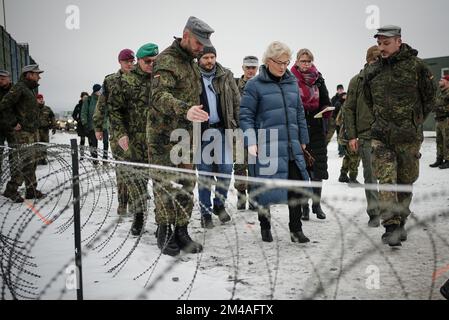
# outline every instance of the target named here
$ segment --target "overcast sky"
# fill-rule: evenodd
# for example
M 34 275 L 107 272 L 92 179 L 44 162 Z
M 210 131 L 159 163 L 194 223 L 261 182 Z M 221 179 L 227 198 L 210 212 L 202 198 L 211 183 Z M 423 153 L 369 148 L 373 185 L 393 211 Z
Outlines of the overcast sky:
M 231 69 L 236 76 L 240 76 L 242 59 L 246 55 L 255 55 L 261 58 L 265 49 L 270 42 L 277 40 L 286 43 L 293 50 L 292 65 L 298 49 L 307 47 L 315 54 L 315 63 L 324 76 L 331 95 L 335 93 L 337 83 L 343 83 L 346 87 L 351 77 L 358 72 L 365 62 L 366 49 L 375 43 L 373 25 L 397 24 L 403 28 L 403 40 L 418 50 L 421 58 L 449 56 L 448 25 L 449 0 L 410 1 L 402 0 L 355 0 L 333 1 L 329 0 L 301 1 L 229 0 L 225 1 L 157 0 L 130 0 L 126 1 L 106 0 L 38 0 L 5 0 L 7 31 L 19 42 L 29 42 L 31 54 L 45 72 L 42 77 L 40 91 L 44 94 L 47 104 L 57 111 L 71 110 L 77 102 L 81 91 L 91 91 L 94 83 L 102 83 L 104 76 L 118 70 L 117 55 L 122 48 L 130 48 L 135 51 L 143 44 L 153 42 L 159 45 L 161 51 L 172 43 L 174 36 L 180 36 L 189 16 L 194 15 L 208 23 L 216 31 L 212 36 L 212 41 L 216 48 L 218 62 Z M 66 25 L 67 20 L 74 22 L 65 11 L 70 4 L 79 7 L 79 29 L 69 29 Z M 0 20 L 3 26 L 3 13 L 2 8 Z M 380 20 L 376 21 L 377 8 Z

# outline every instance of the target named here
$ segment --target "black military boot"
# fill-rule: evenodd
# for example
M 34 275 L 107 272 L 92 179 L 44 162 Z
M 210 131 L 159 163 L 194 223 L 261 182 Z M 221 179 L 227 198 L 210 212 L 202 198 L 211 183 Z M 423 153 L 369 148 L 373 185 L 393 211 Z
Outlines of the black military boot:
M 338 181 L 342 183 L 349 183 L 349 176 L 348 178 L 347 173 L 341 172 L 340 176 L 339 177 Z
M 26 192 L 25 198 L 28 199 L 41 199 L 45 197 L 47 195 L 38 190 L 33 188 L 34 189 L 27 189 Z
M 439 169 L 448 169 L 449 167 L 449 160 L 445 160 L 444 163 L 443 162 L 440 166 L 439 164 Z
M 224 206 L 216 207 L 215 205 L 213 208 L 213 213 L 219 217 L 220 222 L 225 223 L 231 220 L 231 218 L 227 212 Z
M 176 226 L 175 229 L 175 238 L 178 245 L 182 250 L 188 253 L 198 253 L 202 252 L 203 248 L 201 244 L 196 242 L 192 240 L 188 233 L 187 226 Z
M 383 243 L 393 247 L 394 246 L 402 246 L 400 238 L 401 237 L 400 226 L 396 224 L 392 224 L 392 225 L 385 226 L 385 228 L 386 232 L 382 235 L 382 241 Z
M 294 242 L 301 243 L 305 243 L 310 242 L 310 239 L 304 235 L 303 231 L 302 230 L 298 230 L 300 231 L 290 232 L 291 237 L 291 241 Z
M 201 216 L 201 227 L 205 228 L 210 229 L 214 228 L 214 225 L 212 220 L 212 216 L 210 214 L 206 214 Z
M 302 215 L 301 219 L 305 221 L 311 220 L 310 219 L 310 209 L 308 204 L 305 204 L 301 206 L 302 208 Z
M 11 200 L 15 203 L 23 203 L 24 201 L 24 200 L 20 194 L 16 191 L 14 191 L 10 189 L 9 190 L 8 186 L 3 194 L 3 195 Z
M 402 219 L 401 223 L 400 224 L 399 231 L 400 229 L 400 241 L 403 242 L 407 241 L 407 236 L 408 238 L 407 231 L 405 229 L 406 219 Z
M 313 202 L 312 207 L 312 211 L 315 215 L 316 213 L 317 218 L 322 220 L 326 219 L 326 215 L 323 211 L 320 205 L 321 195 L 322 189 L 320 188 L 313 188 L 313 191 L 314 197 L 312 200 Z
M 270 220 L 265 213 L 261 212 L 259 212 L 258 215 L 258 217 L 260 224 L 261 231 L 262 241 L 267 242 L 271 242 L 274 240 L 273 239 L 271 231 L 271 225 Z
M 378 215 L 374 216 L 370 216 L 368 223 L 368 226 L 372 228 L 376 228 L 380 226 L 380 216 Z
M 246 206 L 247 198 L 246 191 L 238 191 L 238 195 L 237 208 L 239 210 L 246 210 Z
M 361 183 L 357 180 L 357 176 L 355 175 L 351 175 L 351 173 L 349 179 L 348 183 L 353 185 L 354 186 L 359 186 L 360 184 Z
M 441 157 L 437 157 L 437 158 L 435 162 L 435 163 L 429 165 L 429 167 L 435 168 L 438 167 L 443 164 L 443 158 Z
M 176 237 L 174 233 L 173 233 L 170 225 L 160 224 L 157 229 L 157 244 L 162 253 L 167 255 L 174 256 L 178 255 L 180 252 L 180 248 L 177 241 L 176 242 Z
M 447 280 L 445 284 L 440 288 L 440 292 L 443 296 L 444 297 L 448 300 L 449 300 L 449 280 Z
M 144 223 L 144 214 L 142 213 L 136 213 L 134 216 L 133 225 L 132 223 L 131 229 L 131 233 L 133 236 L 137 236 L 141 235 Z

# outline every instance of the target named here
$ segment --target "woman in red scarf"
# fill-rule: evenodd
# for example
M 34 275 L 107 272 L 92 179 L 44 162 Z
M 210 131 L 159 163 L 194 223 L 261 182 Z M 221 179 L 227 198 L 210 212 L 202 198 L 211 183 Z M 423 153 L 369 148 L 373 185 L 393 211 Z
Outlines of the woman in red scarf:
M 322 118 L 314 118 L 315 115 L 331 104 L 328 91 L 323 78 L 313 63 L 314 59 L 313 55 L 309 49 L 302 49 L 298 51 L 296 63 L 291 69 L 292 73 L 296 76 L 302 101 L 304 107 L 309 134 L 310 142 L 307 146 L 307 150 L 311 153 L 315 160 L 312 166 L 308 167 L 309 174 L 312 180 L 319 182 L 328 179 L 327 164 L 327 151 L 326 140 L 327 122 L 332 113 L 327 111 Z M 312 208 L 312 212 L 316 214 L 318 219 L 324 219 L 327 218 L 320 205 L 321 195 L 321 188 L 313 188 Z M 302 220 L 309 220 L 309 207 L 308 203 L 303 206 L 303 211 Z

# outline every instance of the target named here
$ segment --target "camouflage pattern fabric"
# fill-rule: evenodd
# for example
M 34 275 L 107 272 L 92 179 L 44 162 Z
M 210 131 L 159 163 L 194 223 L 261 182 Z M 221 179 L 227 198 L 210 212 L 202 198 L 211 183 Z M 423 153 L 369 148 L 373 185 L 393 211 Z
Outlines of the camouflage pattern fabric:
M 175 143 L 170 141 L 170 135 L 174 129 L 183 129 L 188 131 L 192 138 L 192 123 L 186 119 L 187 112 L 192 106 L 200 104 L 201 84 L 200 72 L 193 56 L 181 47 L 180 43 L 181 39 L 176 39 L 172 45 L 159 54 L 153 66 L 152 106 L 148 114 L 147 129 L 147 137 L 149 149 L 149 161 L 154 164 L 169 166 L 187 167 L 193 169 L 192 160 L 192 148 L 193 142 L 190 143 L 190 151 L 184 155 L 184 164 L 175 165 L 171 162 L 170 153 Z M 157 223 L 172 223 L 179 226 L 183 226 L 188 224 L 193 206 L 193 191 L 195 183 L 195 179 L 185 179 L 179 184 L 182 188 L 174 188 L 163 175 L 157 175 L 153 177 L 155 197 L 155 214 Z
M 383 58 L 371 65 L 367 66 L 363 88 L 367 105 L 374 117 L 371 131 L 372 141 L 372 151 L 374 172 L 380 184 L 401 184 L 412 185 L 417 179 L 419 175 L 419 152 L 423 138 L 423 122 L 435 105 L 435 86 L 431 72 L 422 60 L 416 57 L 418 52 L 406 44 L 402 44 L 400 51 L 387 58 Z M 378 194 L 383 225 L 398 224 L 410 214 L 410 205 L 413 193 L 382 191 Z
M 435 111 L 436 129 L 437 158 L 440 158 L 444 160 L 449 160 L 449 89 L 440 90 L 440 89 L 437 94 Z
M 12 156 L 18 161 L 13 165 L 17 167 L 16 170 L 12 170 L 11 178 L 7 185 L 6 190 L 14 194 L 20 186 L 25 182 L 26 190 L 32 191 L 36 189 L 37 185 L 36 174 L 36 146 L 29 146 L 38 141 L 38 131 L 33 132 L 33 133 L 21 130 L 14 132 L 14 137 L 16 144 L 12 152 L 16 153 Z
M 114 140 L 113 152 L 117 155 L 120 147 L 115 145 L 115 141 L 117 141 L 124 136 L 128 136 L 129 140 L 129 149 L 122 153 L 125 160 L 138 163 L 148 163 L 148 152 L 146 140 L 146 125 L 147 113 L 150 106 L 151 94 L 151 83 L 152 79 L 151 75 L 143 71 L 138 66 L 128 74 L 122 75 L 120 85 L 114 87 L 108 100 L 110 111 L 109 117 L 113 134 L 112 140 Z M 147 212 L 147 200 L 149 197 L 147 187 L 149 177 L 146 169 L 137 168 L 133 168 L 132 172 L 128 172 L 125 177 L 125 183 L 128 184 L 129 201 L 130 211 L 133 213 Z M 119 167 L 120 173 L 124 173 Z M 124 194 L 121 195 L 123 201 Z
M 388 145 L 378 140 L 372 140 L 372 157 L 374 173 L 380 184 L 388 184 L 411 185 L 419 178 L 419 165 L 421 141 L 417 141 L 412 143 L 392 145 Z M 379 191 L 379 201 L 381 212 L 381 218 L 384 225 L 397 224 L 406 219 L 410 214 L 410 205 L 412 198 L 412 193 L 385 191 Z

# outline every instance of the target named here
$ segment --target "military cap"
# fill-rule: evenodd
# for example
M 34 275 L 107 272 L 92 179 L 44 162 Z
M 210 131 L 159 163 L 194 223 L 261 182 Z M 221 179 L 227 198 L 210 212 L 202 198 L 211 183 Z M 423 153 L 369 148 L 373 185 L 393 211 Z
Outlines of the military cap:
M 157 45 L 152 43 L 148 43 L 139 48 L 139 49 L 137 52 L 136 57 L 140 59 L 144 57 L 150 56 L 151 57 L 155 56 L 159 54 L 158 46 Z
M 185 28 L 191 31 L 197 39 L 199 41 L 205 46 L 212 47 L 212 42 L 211 44 L 210 38 L 211 34 L 215 32 L 210 26 L 201 20 L 193 16 L 190 16 L 186 24 Z
M 252 67 L 257 67 L 259 64 L 258 58 L 255 56 L 245 56 L 243 60 L 243 66 Z
M 374 36 L 374 38 L 376 38 L 380 36 L 391 37 L 401 36 L 401 28 L 398 26 L 391 25 L 387 25 L 377 29 L 377 33 Z
M 0 70 L 0 77 L 9 77 L 10 75 L 10 73 L 6 70 Z
M 29 72 L 37 73 L 41 73 L 45 72 L 39 69 L 39 65 L 35 64 L 31 64 L 31 65 L 24 66 L 22 69 L 22 74 Z

